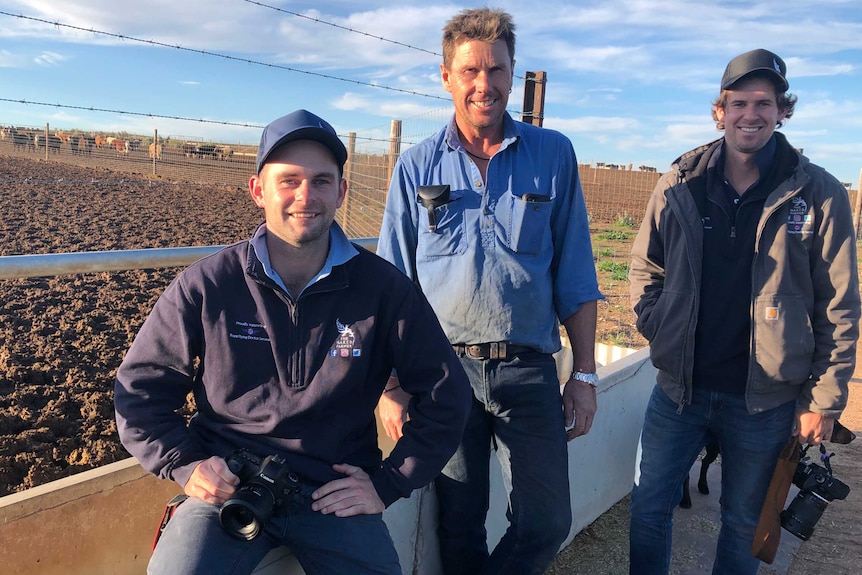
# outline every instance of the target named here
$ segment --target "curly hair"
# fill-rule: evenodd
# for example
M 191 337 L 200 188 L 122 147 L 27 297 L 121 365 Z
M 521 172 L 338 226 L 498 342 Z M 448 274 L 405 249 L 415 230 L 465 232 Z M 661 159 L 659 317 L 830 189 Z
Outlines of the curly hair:
M 466 42 L 475 40 L 492 43 L 502 39 L 506 42 L 510 58 L 514 63 L 515 47 L 515 26 L 511 15 L 501 9 L 484 8 L 468 9 L 463 10 L 449 20 L 443 30 L 443 37 L 442 42 L 444 66 L 448 68 L 458 46 Z
M 769 80 L 775 89 L 777 106 L 779 110 L 785 112 L 784 119 L 777 124 L 777 128 L 783 126 L 785 121 L 793 115 L 797 98 L 795 95 L 781 90 L 774 80 L 771 74 L 763 74 L 755 72 L 744 77 L 745 79 L 754 78 L 761 78 Z M 729 89 L 721 90 L 717 99 L 712 102 L 712 117 L 716 124 L 716 130 L 724 130 L 725 126 L 724 122 L 719 121 L 717 117 L 716 110 L 718 108 L 724 109 L 726 105 Z

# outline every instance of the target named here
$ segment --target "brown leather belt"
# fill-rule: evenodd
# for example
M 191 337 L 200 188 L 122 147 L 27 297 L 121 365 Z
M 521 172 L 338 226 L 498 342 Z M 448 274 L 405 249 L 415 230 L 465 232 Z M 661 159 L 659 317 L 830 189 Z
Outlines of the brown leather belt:
M 492 342 L 472 345 L 457 344 L 452 346 L 458 357 L 468 357 L 472 359 L 482 360 L 489 359 L 509 359 L 521 353 L 536 352 L 534 348 L 525 346 L 513 345 L 506 342 Z

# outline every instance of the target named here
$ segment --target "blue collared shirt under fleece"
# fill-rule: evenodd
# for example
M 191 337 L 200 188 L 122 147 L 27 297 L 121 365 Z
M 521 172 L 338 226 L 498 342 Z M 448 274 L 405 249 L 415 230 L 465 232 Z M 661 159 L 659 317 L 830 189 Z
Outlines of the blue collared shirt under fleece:
M 452 344 L 470 344 L 504 341 L 552 354 L 560 348 L 558 320 L 567 318 L 587 302 L 602 299 L 596 277 L 586 207 L 578 173 L 577 159 L 570 141 L 560 133 L 515 121 L 506 113 L 502 146 L 489 162 L 486 181 L 460 143 L 454 119 L 438 133 L 404 152 L 397 162 L 390 185 L 377 252 L 419 283 Z M 449 202 L 435 209 L 436 230 L 430 230 L 428 212 L 418 199 L 418 186 L 449 184 Z

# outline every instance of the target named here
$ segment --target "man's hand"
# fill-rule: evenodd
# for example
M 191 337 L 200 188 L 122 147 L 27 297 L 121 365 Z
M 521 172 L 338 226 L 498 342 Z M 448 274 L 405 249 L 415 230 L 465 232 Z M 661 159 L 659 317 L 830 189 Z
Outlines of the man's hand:
M 387 435 L 396 442 L 402 437 L 402 426 L 408 419 L 407 407 L 412 396 L 400 388 L 398 377 L 390 377 L 386 385 L 386 389 L 391 389 L 391 391 L 384 391 L 378 403 L 378 413 L 382 424 Z
M 332 466 L 336 472 L 343 473 L 346 477 L 328 482 L 312 493 L 312 509 L 325 514 L 334 514 L 338 517 L 346 517 L 364 514 L 375 514 L 383 512 L 385 506 L 376 491 L 367 473 L 358 467 L 345 464 L 336 464 Z
M 567 442 L 576 438 L 589 433 L 597 410 L 596 391 L 590 384 L 576 380 L 572 377 L 565 385 L 563 393 L 563 404 L 565 423 L 567 430 Z
M 803 409 L 799 409 L 796 414 L 796 421 L 794 427 L 793 435 L 797 437 L 800 445 L 810 444 L 813 445 L 818 445 L 824 440 L 829 440 L 832 434 L 834 423 L 834 419 Z
M 219 505 L 223 503 L 232 496 L 240 479 L 230 471 L 225 460 L 217 456 L 213 456 L 203 461 L 196 466 L 184 488 L 184 492 L 191 497 L 196 497 L 208 503 Z

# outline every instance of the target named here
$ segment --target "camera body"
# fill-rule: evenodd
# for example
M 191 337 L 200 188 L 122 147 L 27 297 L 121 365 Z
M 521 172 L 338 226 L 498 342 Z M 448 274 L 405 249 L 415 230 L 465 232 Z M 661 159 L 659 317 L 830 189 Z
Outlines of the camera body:
M 849 486 L 833 476 L 830 470 L 810 461 L 806 458 L 798 463 L 791 483 L 801 489 L 794 499 L 781 514 L 781 525 L 786 530 L 806 542 L 811 537 L 815 525 L 830 502 L 834 500 L 844 500 L 850 491 Z
M 271 455 L 261 458 L 246 450 L 236 450 L 230 454 L 226 460 L 229 469 L 240 479 L 240 483 L 233 496 L 220 507 L 219 519 L 222 526 L 232 537 L 242 540 L 251 540 L 259 535 L 274 512 L 286 505 L 299 490 L 300 485 L 298 476 L 289 470 L 284 459 L 278 455 Z

